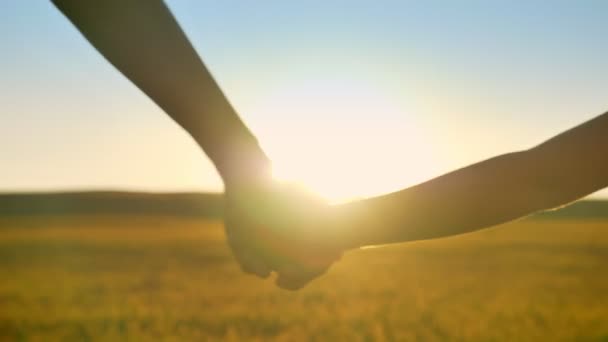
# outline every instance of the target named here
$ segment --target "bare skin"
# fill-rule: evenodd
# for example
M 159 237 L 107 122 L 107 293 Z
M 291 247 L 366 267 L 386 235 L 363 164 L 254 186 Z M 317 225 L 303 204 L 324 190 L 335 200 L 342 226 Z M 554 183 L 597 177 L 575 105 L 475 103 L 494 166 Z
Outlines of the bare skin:
M 608 186 L 608 112 L 567 131 L 529 150 L 502 155 L 460 169 L 410 188 L 386 195 L 346 204 L 336 208 L 336 224 L 343 233 L 342 240 L 346 249 L 367 246 L 445 237 L 469 232 L 511 221 L 537 212 L 551 209 L 565 205 Z
M 228 208 L 226 222 L 228 239 L 238 260 L 245 271 L 265 277 L 272 271 L 279 272 L 278 285 L 295 290 L 325 272 L 342 251 L 359 247 L 445 237 L 470 232 L 564 205 L 608 186 L 608 113 L 561 134 L 534 148 L 500 156 L 468 166 L 416 186 L 395 193 L 332 207 L 305 193 L 273 184 L 268 174 L 269 160 L 220 90 L 162 1 L 130 1 L 54 0 L 55 4 L 108 60 L 191 134 L 215 164 L 225 183 Z
M 265 277 L 275 270 L 279 275 L 277 282 L 282 288 L 297 289 L 328 268 L 341 254 L 336 248 L 328 248 L 322 239 L 313 239 L 307 227 L 320 225 L 319 217 L 328 216 L 323 213 L 327 206 L 303 193 L 284 190 L 270 179 L 270 162 L 252 134 L 240 119 L 199 57 L 164 3 L 159 0 L 53 0 L 54 4 L 80 31 L 89 42 L 112 64 L 190 134 L 214 163 L 224 182 L 227 202 L 226 233 L 234 254 L 244 271 Z M 303 253 L 304 250 L 315 250 L 314 254 Z M 309 208 L 304 212 L 295 208 Z

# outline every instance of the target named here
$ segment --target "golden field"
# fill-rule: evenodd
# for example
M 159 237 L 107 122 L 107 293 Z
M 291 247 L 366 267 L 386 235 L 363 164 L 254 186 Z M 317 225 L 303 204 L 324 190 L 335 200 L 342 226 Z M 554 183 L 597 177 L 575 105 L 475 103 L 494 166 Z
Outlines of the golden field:
M 608 220 L 524 220 L 480 232 L 442 240 L 419 242 L 350 252 L 324 276 L 297 293 L 277 289 L 270 280 L 261 280 L 241 273 L 225 245 L 221 222 L 192 218 L 148 216 L 52 216 L 0 218 L 0 341 L 96 340 L 119 341 L 196 341 L 207 340 L 246 341 L 250 340 L 321 341 L 608 341 Z

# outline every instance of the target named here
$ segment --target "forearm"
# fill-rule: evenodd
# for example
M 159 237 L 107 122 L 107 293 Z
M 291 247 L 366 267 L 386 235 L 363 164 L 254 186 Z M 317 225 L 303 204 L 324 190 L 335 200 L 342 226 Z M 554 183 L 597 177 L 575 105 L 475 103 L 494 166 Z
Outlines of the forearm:
M 608 113 L 557 136 L 530 150 L 508 154 L 480 162 L 402 191 L 337 207 L 340 225 L 345 227 L 343 236 L 349 248 L 364 246 L 442 237 L 460 234 L 503 223 L 540 211 L 561 206 L 608 186 Z
M 386 195 L 346 204 L 336 208 L 340 216 L 339 222 L 352 227 L 350 232 L 344 230 L 348 248 L 444 237 L 467 232 L 508 221 L 539 210 L 537 203 L 530 197 L 524 196 L 524 189 L 519 185 L 527 176 L 523 160 L 528 158 L 527 152 L 518 152 L 493 158 L 447 174 L 410 188 Z
M 163 2 L 159 0 L 132 0 L 128 1 L 114 0 L 97 1 L 85 0 L 54 0 L 55 5 L 63 12 L 102 55 L 154 101 L 179 124 L 190 133 L 214 163 L 224 180 L 238 178 L 247 173 L 267 166 L 268 161 L 255 138 L 240 119 L 200 59 Z

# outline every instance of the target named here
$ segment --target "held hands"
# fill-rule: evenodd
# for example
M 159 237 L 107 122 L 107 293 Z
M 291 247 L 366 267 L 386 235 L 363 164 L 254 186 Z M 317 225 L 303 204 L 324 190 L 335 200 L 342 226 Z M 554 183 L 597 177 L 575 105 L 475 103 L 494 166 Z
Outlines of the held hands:
M 278 275 L 276 282 L 279 287 L 291 290 L 299 289 L 328 270 L 332 263 L 340 259 L 343 249 L 337 241 L 331 207 L 318 198 L 296 187 L 280 184 L 269 179 L 242 185 L 231 185 L 226 187 L 226 212 L 225 225 L 228 242 L 243 271 L 265 278 L 273 271 Z

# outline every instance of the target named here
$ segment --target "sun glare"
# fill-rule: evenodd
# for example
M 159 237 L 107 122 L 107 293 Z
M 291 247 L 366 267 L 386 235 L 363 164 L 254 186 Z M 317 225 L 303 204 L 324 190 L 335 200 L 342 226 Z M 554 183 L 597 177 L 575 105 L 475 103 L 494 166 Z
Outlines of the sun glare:
M 423 131 L 399 99 L 388 96 L 386 92 L 366 82 L 349 79 L 312 79 L 305 82 L 295 83 L 271 94 L 255 108 L 256 118 L 263 120 L 256 128 L 262 144 L 273 160 L 274 175 L 277 179 L 298 183 L 334 203 L 389 192 L 423 179 L 430 155 Z

